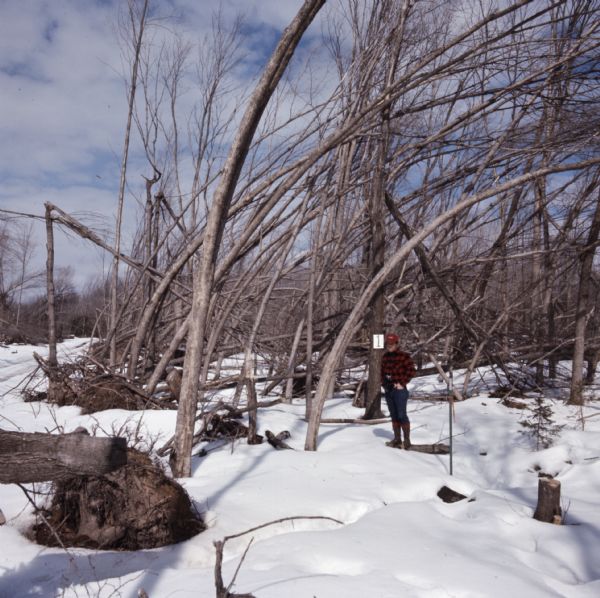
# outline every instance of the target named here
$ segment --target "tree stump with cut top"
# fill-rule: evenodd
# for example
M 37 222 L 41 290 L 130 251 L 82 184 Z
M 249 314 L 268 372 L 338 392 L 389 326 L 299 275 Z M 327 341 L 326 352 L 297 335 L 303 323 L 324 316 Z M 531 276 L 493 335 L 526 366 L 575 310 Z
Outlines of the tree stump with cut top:
M 544 522 L 559 524 L 562 522 L 562 511 L 560 505 L 560 499 L 561 485 L 559 481 L 555 479 L 545 478 L 540 478 L 538 486 L 538 503 L 533 517 L 537 520 Z

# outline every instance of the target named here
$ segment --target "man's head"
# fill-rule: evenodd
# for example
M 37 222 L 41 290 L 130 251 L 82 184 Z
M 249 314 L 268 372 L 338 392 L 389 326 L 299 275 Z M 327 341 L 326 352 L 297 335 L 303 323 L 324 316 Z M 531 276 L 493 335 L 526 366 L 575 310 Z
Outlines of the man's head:
M 385 343 L 388 348 L 393 348 L 397 346 L 399 341 L 399 336 L 393 333 L 389 333 L 385 335 Z

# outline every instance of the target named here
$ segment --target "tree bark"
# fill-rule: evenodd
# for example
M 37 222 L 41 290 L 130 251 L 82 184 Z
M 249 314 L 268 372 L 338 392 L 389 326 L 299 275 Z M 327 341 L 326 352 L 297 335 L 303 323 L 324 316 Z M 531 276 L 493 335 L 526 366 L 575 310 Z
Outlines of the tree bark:
M 52 210 L 51 205 L 47 203 L 45 206 L 45 214 L 47 238 L 47 262 L 46 266 L 47 282 L 47 305 L 48 327 L 48 345 L 49 349 L 48 360 L 48 364 L 51 368 L 55 368 L 58 364 L 57 359 L 56 334 L 55 305 L 54 272 L 54 244 L 52 214 Z M 49 384 L 53 384 L 50 379 Z
M 387 148 L 380 147 L 379 152 L 379 158 L 372 190 L 369 199 L 369 213 L 370 235 L 369 268 L 370 278 L 374 278 L 384 265 L 385 253 L 385 232 L 383 208 L 384 181 L 383 162 Z M 384 416 L 381 410 L 381 366 L 383 351 L 378 349 L 372 349 L 369 353 L 365 414 L 365 419 L 378 419 Z M 381 335 L 385 332 L 384 328 L 385 318 L 384 290 L 382 286 L 375 294 L 370 304 L 368 312 L 368 320 L 369 342 L 372 343 L 373 336 L 377 334 Z
M 127 460 L 126 439 L 117 437 L 109 438 L 91 437 L 84 433 L 76 433 L 61 435 L 0 431 L 0 459 L 2 463 L 0 470 L 0 483 L 28 483 L 54 480 L 73 475 L 102 475 L 125 465 Z
M 598 364 L 600 360 L 600 349 L 595 348 L 590 350 L 587 360 L 587 366 L 585 382 L 586 384 L 590 385 L 594 383 L 595 374 Z
M 562 514 L 560 503 L 561 484 L 558 480 L 545 478 L 540 478 L 538 486 L 538 503 L 533 517 L 537 520 L 550 523 L 560 523 Z
M 321 202 L 314 235 L 309 278 L 309 283 L 306 318 L 306 374 L 305 397 L 305 418 L 307 422 L 310 418 L 310 414 L 312 406 L 313 353 L 314 343 L 313 341 L 314 323 L 315 293 L 316 289 L 317 279 L 318 262 L 320 258 L 319 251 L 321 239 L 321 232 L 323 213 L 323 202 Z

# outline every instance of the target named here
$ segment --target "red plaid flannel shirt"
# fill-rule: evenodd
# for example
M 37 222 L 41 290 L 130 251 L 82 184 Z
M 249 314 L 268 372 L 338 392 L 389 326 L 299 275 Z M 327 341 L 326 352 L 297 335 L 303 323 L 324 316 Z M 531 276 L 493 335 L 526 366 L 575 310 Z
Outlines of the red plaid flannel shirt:
M 410 355 L 405 352 L 397 350 L 385 352 L 382 359 L 381 370 L 382 380 L 385 387 L 386 380 L 391 380 L 392 383 L 399 383 L 406 386 L 411 379 L 416 375 L 416 367 Z

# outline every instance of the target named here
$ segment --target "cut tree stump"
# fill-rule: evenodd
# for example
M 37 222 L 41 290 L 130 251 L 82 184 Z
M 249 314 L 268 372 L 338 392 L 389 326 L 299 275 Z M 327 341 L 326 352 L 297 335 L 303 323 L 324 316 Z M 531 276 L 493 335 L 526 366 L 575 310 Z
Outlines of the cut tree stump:
M 105 438 L 91 437 L 85 433 L 75 433 L 58 435 L 39 433 L 25 433 L 0 430 L 0 483 L 27 483 L 49 481 L 77 474 L 84 475 L 100 475 L 113 471 L 126 464 L 127 460 L 126 438 L 117 437 Z
M 561 484 L 557 479 L 540 478 L 538 484 L 538 502 L 533 518 L 539 521 L 558 524 L 562 523 L 562 511 L 560 505 Z

